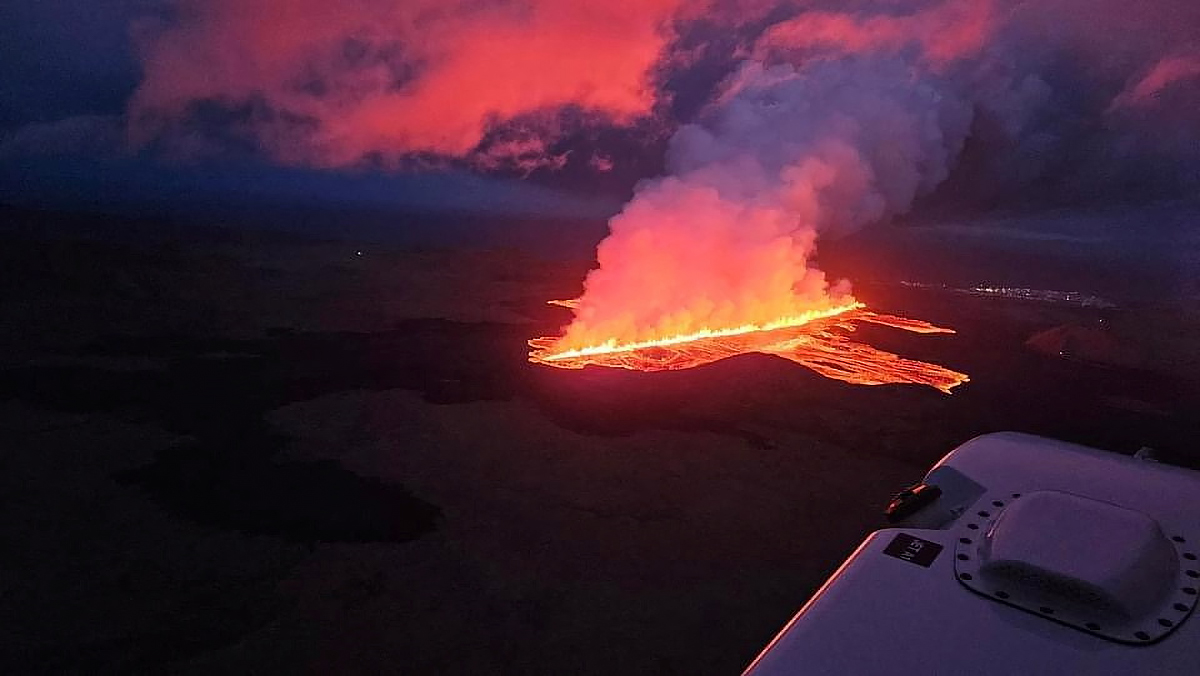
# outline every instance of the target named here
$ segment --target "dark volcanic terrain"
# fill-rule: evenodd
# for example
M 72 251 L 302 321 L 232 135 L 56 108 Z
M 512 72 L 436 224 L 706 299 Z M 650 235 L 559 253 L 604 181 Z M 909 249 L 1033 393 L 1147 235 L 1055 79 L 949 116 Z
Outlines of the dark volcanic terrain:
M 776 357 L 748 355 L 685 372 L 561 371 L 528 365 L 526 339 L 555 332 L 569 315 L 544 301 L 575 296 L 588 262 L 551 262 L 510 250 L 422 250 L 216 231 L 114 240 L 76 229 L 44 237 L 32 214 L 9 213 L 0 262 L 0 673 L 732 674 L 742 669 L 872 528 L 891 493 L 920 477 L 940 456 L 975 435 L 998 430 L 1025 430 L 1131 454 L 1146 444 L 1172 462 L 1199 467 L 1200 330 L 1194 308 L 1158 302 L 1102 309 L 877 283 L 859 284 L 858 295 L 873 307 L 956 328 L 956 336 L 918 336 L 881 327 L 862 327 L 861 338 L 879 347 L 967 372 L 973 379 L 950 396 L 910 386 L 858 387 L 826 379 Z

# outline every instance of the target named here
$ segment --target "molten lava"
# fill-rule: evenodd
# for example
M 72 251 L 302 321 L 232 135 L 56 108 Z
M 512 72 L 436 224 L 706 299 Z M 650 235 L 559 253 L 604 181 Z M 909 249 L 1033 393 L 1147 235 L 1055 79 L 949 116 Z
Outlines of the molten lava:
M 967 375 L 938 365 L 909 359 L 850 340 L 847 335 L 855 330 L 856 322 L 869 322 L 918 333 L 955 333 L 923 321 L 872 312 L 856 301 L 844 305 L 764 323 L 717 329 L 706 329 L 689 334 L 664 337 L 656 340 L 622 342 L 614 338 L 601 344 L 569 349 L 561 348 L 561 338 L 545 337 L 529 340 L 531 362 L 559 368 L 578 369 L 592 365 L 643 371 L 679 370 L 696 367 L 740 354 L 757 352 L 776 355 L 800 364 L 824 376 L 854 384 L 869 385 L 903 383 L 928 385 L 946 393 L 969 379 Z M 557 305 L 574 309 L 575 301 L 550 301 Z

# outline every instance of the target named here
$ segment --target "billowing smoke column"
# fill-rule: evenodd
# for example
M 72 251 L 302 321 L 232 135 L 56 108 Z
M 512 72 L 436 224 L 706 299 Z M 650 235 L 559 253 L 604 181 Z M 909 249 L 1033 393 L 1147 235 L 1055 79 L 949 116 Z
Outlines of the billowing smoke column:
M 991 4 L 952 1 L 911 16 L 873 18 L 865 21 L 830 13 L 807 13 L 765 32 L 753 54 L 726 80 L 720 94 L 695 123 L 682 126 L 671 139 L 667 159 L 668 175 L 640 185 L 632 201 L 610 223 L 611 234 L 598 246 L 598 267 L 587 276 L 582 296 L 568 304 L 576 315 L 561 337 L 531 339 L 530 361 L 564 369 L 593 365 L 649 371 L 689 368 L 743 353 L 760 352 L 789 359 L 827 377 L 863 385 L 906 383 L 927 385 L 948 393 L 969 376 L 938 365 L 904 358 L 846 338 L 863 320 L 919 333 L 953 333 L 925 322 L 871 313 L 852 297 L 847 281 L 831 282 L 815 265 L 816 244 L 823 234 L 850 231 L 909 210 L 917 197 L 929 193 L 948 177 L 971 129 L 975 103 L 956 94 L 944 73 L 961 57 L 980 49 L 991 26 Z
M 721 97 L 700 122 L 682 127 L 671 140 L 668 161 L 669 175 L 644 184 L 621 214 L 611 221 L 611 235 L 598 246 L 598 267 L 588 277 L 573 320 L 556 349 L 575 350 L 605 344 L 639 343 L 731 327 L 774 325 L 853 302 L 845 282 L 831 283 L 812 261 L 820 234 L 851 230 L 908 210 L 916 197 L 929 192 L 947 177 L 970 129 L 972 105 L 952 94 L 929 69 L 888 53 L 810 60 L 802 66 L 748 62 L 733 76 Z

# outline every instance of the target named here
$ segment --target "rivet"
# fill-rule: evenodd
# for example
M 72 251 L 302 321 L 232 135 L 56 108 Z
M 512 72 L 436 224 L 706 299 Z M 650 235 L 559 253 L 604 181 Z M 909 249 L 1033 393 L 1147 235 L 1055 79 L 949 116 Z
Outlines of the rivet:
M 978 512 L 978 515 L 985 518 L 990 517 L 990 513 L 982 510 Z
M 970 559 L 969 555 L 965 554 L 957 554 L 957 559 L 962 561 L 966 561 Z
M 1158 621 L 1159 624 L 1164 627 L 1170 627 L 1174 626 L 1174 622 L 1166 618 L 1159 618 Z
M 979 528 L 977 524 L 972 523 L 967 525 L 967 528 L 972 530 L 976 530 Z
M 1173 606 L 1176 611 L 1185 612 L 1189 610 L 1189 608 L 1186 604 L 1180 603 L 1175 603 Z
M 1183 558 L 1193 561 L 1197 559 L 1197 556 L 1193 553 L 1189 552 L 1183 554 Z
M 1188 577 L 1195 578 L 1200 577 L 1200 573 L 1196 570 L 1187 570 L 1185 572 Z
M 1185 594 L 1192 595 L 1197 595 L 1197 590 L 1192 587 L 1183 587 L 1182 590 Z
M 1176 535 L 1171 538 L 1174 542 L 1181 543 L 1185 542 L 1186 540 L 1181 536 Z
M 1005 599 L 1009 598 L 1009 594 L 1006 592 L 1002 591 L 998 591 L 994 593 L 996 597 L 1001 599 Z
M 1099 625 L 1093 622 L 1085 623 L 1086 628 L 1093 631 L 1097 631 L 1101 628 Z
M 965 581 L 969 581 L 973 579 L 972 575 L 968 573 L 961 573 L 959 576 L 960 579 Z
M 963 537 L 959 539 L 960 543 L 965 544 L 971 544 L 972 542 L 973 541 L 969 538 Z
M 1143 631 L 1139 631 L 1134 633 L 1135 637 L 1141 640 L 1150 640 L 1150 635 Z
M 1012 492 L 1011 497 L 1015 499 L 1021 497 L 1021 494 L 1019 493 L 1013 493 Z
M 996 507 L 1003 507 L 1004 503 L 998 500 L 992 502 L 992 505 Z

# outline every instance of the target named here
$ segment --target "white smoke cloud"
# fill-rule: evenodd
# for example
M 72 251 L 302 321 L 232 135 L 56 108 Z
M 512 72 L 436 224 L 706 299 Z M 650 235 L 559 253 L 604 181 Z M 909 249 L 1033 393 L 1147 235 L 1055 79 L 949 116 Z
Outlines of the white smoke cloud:
M 1133 39 L 1120 39 L 1126 26 L 1113 14 L 1064 23 L 1060 19 L 1082 9 L 1076 0 L 1054 0 L 1036 6 L 997 0 L 943 0 L 848 10 L 802 9 L 766 28 L 742 54 L 752 58 L 738 67 L 698 122 L 682 126 L 670 141 L 666 176 L 643 184 L 612 226 L 560 345 L 564 349 L 643 341 L 713 329 L 765 323 L 846 302 L 849 288 L 843 283 L 831 284 L 815 265 L 817 240 L 902 214 L 946 182 L 961 159 L 970 159 L 969 172 L 958 172 L 977 197 L 1022 195 L 1048 183 L 1063 194 L 1102 191 L 1146 176 L 1155 191 L 1188 174 L 1185 167 L 1197 165 L 1197 116 L 1183 88 L 1197 72 L 1190 57 L 1167 60 L 1145 73 L 1164 50 L 1179 50 L 1195 37 L 1170 25 L 1170 15 L 1196 27 L 1199 14 L 1171 0 L 1152 2 Z M 1106 111 L 1153 98 L 1156 106 L 1137 105 L 1137 114 L 1105 119 Z M 1165 92 L 1177 97 L 1175 106 L 1165 102 Z M 1143 77 L 1127 85 L 1131 72 Z
M 611 235 L 599 246 L 599 267 L 588 276 L 577 314 L 562 343 L 567 349 L 595 345 L 614 337 L 633 342 L 709 329 L 762 323 L 846 302 L 848 289 L 845 283 L 831 284 L 812 262 L 819 235 L 847 231 L 907 211 L 917 196 L 928 193 L 948 176 L 971 125 L 972 104 L 950 92 L 938 78 L 896 57 L 884 55 L 813 61 L 804 66 L 745 63 L 700 122 L 682 127 L 670 141 L 667 176 L 644 184 L 623 212 L 611 221 Z

